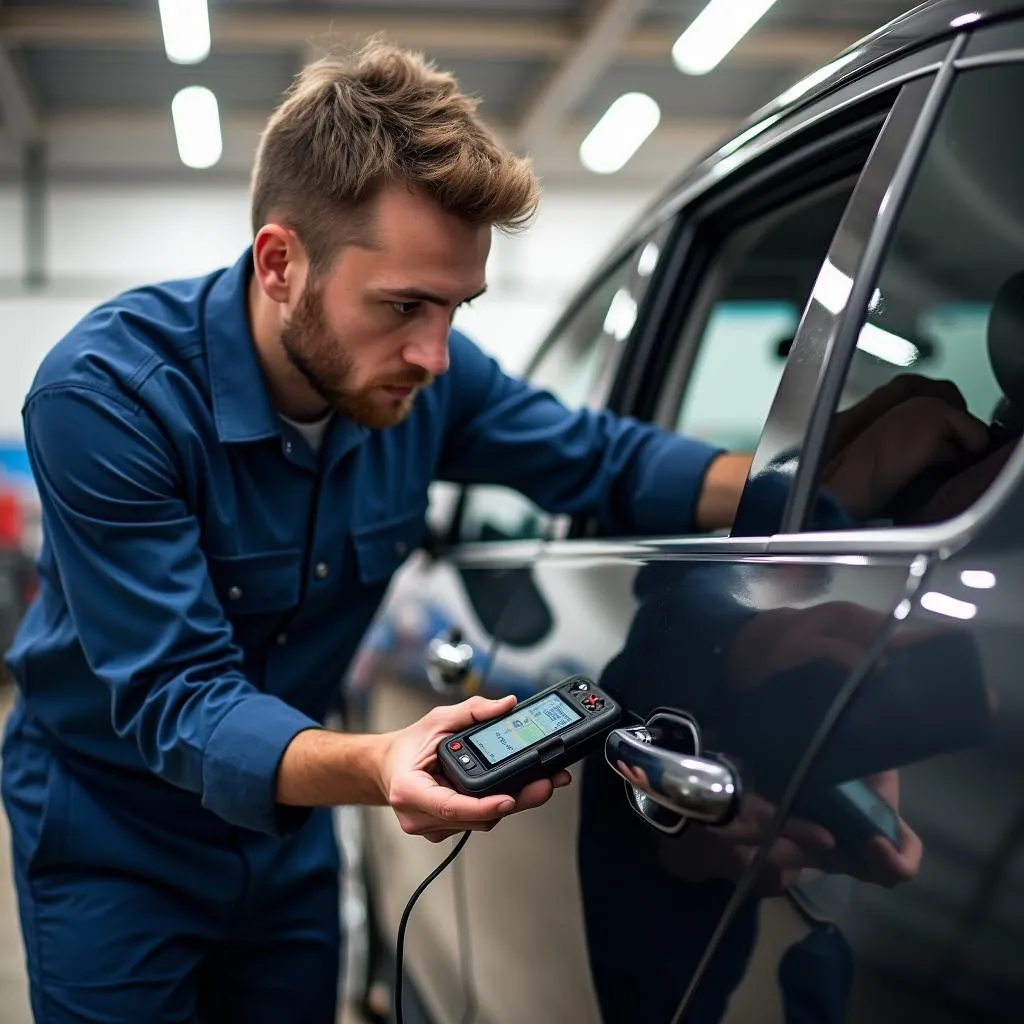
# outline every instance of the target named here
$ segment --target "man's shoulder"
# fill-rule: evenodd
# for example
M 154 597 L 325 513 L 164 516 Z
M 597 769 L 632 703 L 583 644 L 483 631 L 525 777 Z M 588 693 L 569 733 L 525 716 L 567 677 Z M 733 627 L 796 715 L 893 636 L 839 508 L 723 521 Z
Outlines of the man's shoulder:
M 38 369 L 26 400 L 41 391 L 57 386 L 105 391 L 132 401 L 147 380 L 160 369 L 170 367 L 183 371 L 186 376 L 206 379 L 200 358 L 204 350 L 203 315 L 206 295 L 224 271 L 218 271 L 201 277 L 163 282 L 126 291 L 92 309 L 49 350 Z

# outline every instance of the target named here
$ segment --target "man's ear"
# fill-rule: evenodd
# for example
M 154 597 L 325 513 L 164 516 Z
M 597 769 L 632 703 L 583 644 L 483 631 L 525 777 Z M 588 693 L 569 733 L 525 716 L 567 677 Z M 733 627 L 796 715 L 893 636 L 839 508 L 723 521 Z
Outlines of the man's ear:
M 304 248 L 295 233 L 282 225 L 270 222 L 261 228 L 254 239 L 253 248 L 254 275 L 264 293 L 274 302 L 293 306 L 298 300 L 304 288 L 308 271 L 308 260 Z

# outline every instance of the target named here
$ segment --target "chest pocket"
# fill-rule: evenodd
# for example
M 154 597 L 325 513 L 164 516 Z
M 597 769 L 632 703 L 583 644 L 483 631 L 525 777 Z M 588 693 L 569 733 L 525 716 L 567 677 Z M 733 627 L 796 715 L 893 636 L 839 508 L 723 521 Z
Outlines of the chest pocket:
M 426 504 L 409 511 L 384 521 L 353 529 L 352 535 L 359 578 L 363 584 L 373 584 L 388 580 L 409 555 L 421 545 L 425 531 Z
M 302 553 L 297 548 L 278 551 L 232 556 L 207 556 L 210 575 L 223 608 L 228 616 L 245 615 L 286 611 L 298 605 L 301 589 Z

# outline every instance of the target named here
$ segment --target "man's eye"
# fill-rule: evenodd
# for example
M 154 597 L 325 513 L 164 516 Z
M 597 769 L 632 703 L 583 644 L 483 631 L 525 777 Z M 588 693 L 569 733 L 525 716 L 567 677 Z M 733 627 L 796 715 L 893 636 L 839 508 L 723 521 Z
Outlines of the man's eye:
M 421 303 L 414 301 L 408 302 L 392 302 L 391 305 L 396 312 L 403 316 L 408 316 L 415 312 Z

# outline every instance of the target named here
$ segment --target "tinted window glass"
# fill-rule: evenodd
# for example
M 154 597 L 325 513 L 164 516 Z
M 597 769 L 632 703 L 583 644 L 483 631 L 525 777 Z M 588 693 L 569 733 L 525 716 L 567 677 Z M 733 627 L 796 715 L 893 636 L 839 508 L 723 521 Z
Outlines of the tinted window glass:
M 736 232 L 722 249 L 710 273 L 703 302 L 698 303 L 698 318 L 687 326 L 681 345 L 680 363 L 685 373 L 686 350 L 696 344 L 696 352 L 675 421 L 676 432 L 736 451 L 754 450 L 772 403 L 798 322 L 854 184 L 852 179 L 776 212 Z
M 989 487 L 1017 443 L 1024 413 L 1024 138 L 1008 127 L 1008 99 L 1024 94 L 1024 70 L 1011 66 L 973 72 L 957 82 L 901 214 L 853 353 L 819 480 L 822 489 L 840 502 L 854 526 L 897 526 L 939 522 L 965 510 Z M 830 285 L 840 294 L 849 289 L 850 280 L 839 274 Z
M 640 296 L 658 258 L 657 244 L 651 242 L 632 253 L 598 284 L 543 352 L 528 375 L 530 383 L 553 394 L 568 408 L 579 408 L 594 399 L 600 404 L 601 379 L 611 371 L 636 319 Z M 459 537 L 461 542 L 539 538 L 546 514 L 525 497 L 510 488 L 488 485 L 477 485 L 467 489 Z

